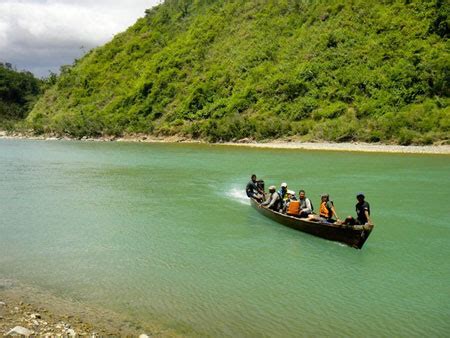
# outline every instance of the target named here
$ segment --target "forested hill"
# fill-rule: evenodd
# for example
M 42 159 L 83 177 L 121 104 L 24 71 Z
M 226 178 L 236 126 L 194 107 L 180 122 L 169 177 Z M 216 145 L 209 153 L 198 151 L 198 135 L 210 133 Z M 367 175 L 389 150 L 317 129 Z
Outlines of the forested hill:
M 28 113 L 40 94 L 43 81 L 40 80 L 34 77 L 32 73 L 25 71 L 16 71 L 10 63 L 6 63 L 0 62 L 0 128 L 11 122 L 23 119 Z
M 246 1 L 204 0 L 166 0 L 163 4 L 146 11 L 146 15 L 125 32 L 118 35 L 109 43 L 90 52 L 72 66 L 64 68 L 56 84 L 46 92 L 34 108 L 28 119 L 37 132 L 53 132 L 78 136 L 118 135 L 126 133 L 142 133 L 162 135 L 183 135 L 215 141 L 239 139 L 249 137 L 255 139 L 292 138 L 343 141 L 357 140 L 373 142 L 430 143 L 448 140 L 450 124 L 449 91 L 450 66 L 449 43 L 449 6 L 445 0 L 250 0 Z

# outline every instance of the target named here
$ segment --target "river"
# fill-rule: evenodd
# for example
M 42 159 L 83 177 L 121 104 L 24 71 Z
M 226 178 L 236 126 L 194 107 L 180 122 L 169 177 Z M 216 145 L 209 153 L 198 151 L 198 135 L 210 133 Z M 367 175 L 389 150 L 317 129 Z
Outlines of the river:
M 450 336 L 450 156 L 260 149 L 188 144 L 144 144 L 59 141 L 0 140 L 0 281 L 13 280 L 90 307 L 112 311 L 142 327 L 150 323 L 157 323 L 187 336 L 242 337 L 354 336 L 377 337 Z M 286 181 L 290 189 L 304 189 L 318 209 L 320 193 L 329 192 L 341 218 L 354 213 L 355 193 L 363 190 L 370 205 L 375 228 L 363 249 L 359 250 L 292 230 L 265 218 L 251 208 L 243 190 L 253 172 L 266 181 L 266 186 Z

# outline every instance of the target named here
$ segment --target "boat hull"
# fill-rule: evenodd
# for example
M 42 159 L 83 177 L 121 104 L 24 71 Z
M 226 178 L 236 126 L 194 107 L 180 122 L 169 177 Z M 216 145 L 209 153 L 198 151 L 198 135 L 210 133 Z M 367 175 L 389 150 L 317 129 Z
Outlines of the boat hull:
M 352 226 L 338 225 L 326 222 L 314 222 L 280 213 L 263 207 L 255 200 L 251 198 L 251 204 L 258 212 L 271 219 L 286 226 L 312 235 L 334 241 L 346 244 L 354 248 L 361 249 L 369 236 L 373 228 L 373 225 L 357 226 Z

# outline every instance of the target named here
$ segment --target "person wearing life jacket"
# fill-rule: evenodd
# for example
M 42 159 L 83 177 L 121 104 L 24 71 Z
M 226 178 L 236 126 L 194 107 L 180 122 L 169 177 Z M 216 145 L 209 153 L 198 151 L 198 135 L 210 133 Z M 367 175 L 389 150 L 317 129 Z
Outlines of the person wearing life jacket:
M 330 223 L 334 223 L 335 222 L 339 219 L 336 213 L 336 212 L 333 201 L 332 202 L 329 198 L 329 194 L 322 194 L 321 196 L 321 200 L 319 214 L 321 219 Z
M 290 201 L 297 201 L 297 199 L 295 191 L 291 190 L 288 190 L 287 193 L 287 200 Z
M 297 199 L 295 195 L 295 191 L 289 190 L 288 191 L 288 200 L 284 209 L 284 212 L 292 216 L 298 216 L 300 211 L 300 203 Z
M 263 207 L 271 209 L 278 212 L 281 211 L 282 207 L 282 201 L 281 197 L 277 191 L 276 192 L 276 187 L 272 185 L 272 186 L 269 187 L 269 195 L 266 201 L 261 204 Z
M 313 207 L 311 202 L 309 198 L 307 198 L 304 190 L 300 190 L 299 193 L 299 202 L 300 206 L 299 215 L 300 218 L 308 218 L 310 214 L 311 215 L 313 211 Z

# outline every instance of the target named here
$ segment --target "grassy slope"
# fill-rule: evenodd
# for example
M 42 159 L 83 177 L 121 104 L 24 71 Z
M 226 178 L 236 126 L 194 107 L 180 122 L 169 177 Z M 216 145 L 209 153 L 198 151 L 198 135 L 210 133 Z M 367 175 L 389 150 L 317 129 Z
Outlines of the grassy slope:
M 63 133 L 76 136 L 141 132 L 166 135 L 181 134 L 217 141 L 252 137 L 258 139 L 300 136 L 304 139 L 343 141 L 355 140 L 409 143 L 428 143 L 448 139 L 450 124 L 449 74 L 450 62 L 448 35 L 449 10 L 442 1 L 283 0 L 277 1 L 166 0 L 125 32 L 116 36 L 111 42 L 95 50 L 65 69 L 54 87 L 48 90 L 30 114 L 29 121 L 37 131 Z

